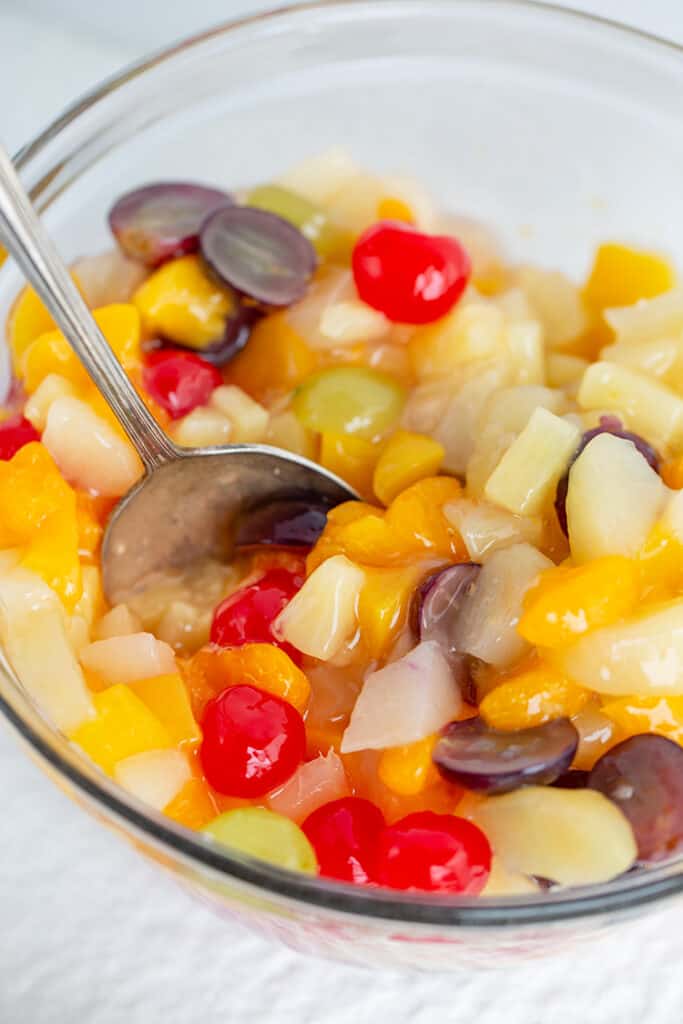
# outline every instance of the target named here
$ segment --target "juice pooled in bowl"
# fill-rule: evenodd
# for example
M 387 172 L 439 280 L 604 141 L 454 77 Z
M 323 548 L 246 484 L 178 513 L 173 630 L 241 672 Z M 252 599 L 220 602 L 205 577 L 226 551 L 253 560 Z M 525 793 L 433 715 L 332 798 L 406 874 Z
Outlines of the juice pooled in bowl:
M 19 295 L 6 326 L 16 378 L 0 426 L 0 629 L 5 650 L 24 684 L 58 729 L 128 792 L 206 839 L 297 870 L 367 886 L 488 896 L 604 881 L 679 853 L 683 842 L 683 436 L 683 292 L 665 258 L 611 242 L 597 249 L 587 280 L 578 286 L 556 270 L 510 264 L 487 227 L 444 212 L 412 181 L 368 175 L 337 151 L 238 195 L 194 183 L 151 183 L 115 200 L 108 218 L 118 247 L 73 267 L 74 278 L 124 368 L 164 429 L 181 446 L 266 442 L 317 460 L 355 488 L 360 497 L 331 510 L 292 500 L 252 509 L 239 525 L 232 564 L 206 563 L 141 585 L 125 604 L 107 606 L 101 588 L 99 544 L 111 508 L 143 472 L 139 460 L 67 343 L 30 289 Z

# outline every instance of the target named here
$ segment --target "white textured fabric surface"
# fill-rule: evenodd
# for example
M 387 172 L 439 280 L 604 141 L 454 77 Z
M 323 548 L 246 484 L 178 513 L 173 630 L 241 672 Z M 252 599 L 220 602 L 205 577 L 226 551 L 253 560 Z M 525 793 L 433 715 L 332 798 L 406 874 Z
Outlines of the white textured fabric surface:
M 515 1024 L 679 1024 L 682 1019 L 680 965 L 683 948 L 683 915 L 673 910 L 629 925 L 602 944 L 495 974 L 463 973 L 449 977 L 378 973 L 310 960 L 268 943 L 214 916 L 75 808 L 31 763 L 3 728 L 0 743 L 0 1024 L 211 1024 L 254 1021 L 329 1024 L 356 1022 Z M 15 148 L 81 90 L 145 48 L 158 45 L 169 36 L 258 5 L 247 0 L 183 4 L 150 0 L 103 5 L 77 0 L 27 0 L 21 5 L 0 1 L 0 137 Z M 683 40 L 683 5 L 680 0 L 594 0 L 580 5 Z M 144 16 L 131 22 L 132 12 L 144 6 Z M 67 20 L 58 26 L 53 22 L 58 9 Z

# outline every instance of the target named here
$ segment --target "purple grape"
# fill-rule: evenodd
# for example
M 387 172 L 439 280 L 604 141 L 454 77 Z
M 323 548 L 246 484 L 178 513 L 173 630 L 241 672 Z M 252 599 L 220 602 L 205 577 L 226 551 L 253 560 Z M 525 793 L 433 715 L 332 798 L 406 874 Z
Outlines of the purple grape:
M 109 212 L 110 227 L 121 248 L 127 256 L 153 268 L 172 258 L 197 251 L 199 244 L 199 230 L 208 215 L 217 209 L 233 204 L 233 199 L 223 191 L 192 183 L 168 182 L 148 185 L 129 192 L 119 198 Z
M 566 471 L 557 484 L 555 500 L 555 510 L 562 531 L 568 536 L 566 505 L 570 471 L 573 464 L 592 439 L 601 434 L 606 433 L 632 442 L 637 449 L 655 471 L 659 473 L 660 457 L 652 446 L 640 436 L 624 429 L 621 421 L 618 417 L 611 415 L 600 416 L 599 426 L 584 433 L 578 447 L 570 461 Z
M 302 297 L 318 262 L 312 245 L 296 227 L 277 215 L 255 208 L 231 206 L 220 209 L 208 216 L 200 231 L 200 251 L 208 267 L 220 281 L 238 292 L 266 306 L 278 307 L 290 305 Z
M 612 748 L 597 761 L 590 773 L 588 783 L 589 787 L 602 793 L 617 805 L 631 824 L 637 844 L 639 863 L 652 863 L 683 853 L 683 749 L 675 742 L 657 734 L 640 734 L 631 737 Z
M 588 783 L 589 772 L 584 770 L 575 769 L 571 769 L 558 777 L 552 784 L 554 786 L 558 788 L 569 789 L 582 789 L 586 787 Z
M 313 546 L 325 527 L 329 505 L 314 497 L 306 499 L 302 497 L 275 501 L 251 509 L 237 525 L 235 536 L 235 547 L 240 548 L 262 545 L 277 547 L 306 549 Z
M 411 624 L 419 641 L 436 641 L 448 657 L 459 655 L 452 642 L 453 625 L 464 600 L 472 590 L 482 566 L 475 563 L 460 563 L 441 570 L 426 578 L 415 592 L 411 609 Z
M 480 717 L 459 722 L 448 725 L 434 747 L 433 760 L 442 776 L 471 790 L 489 794 L 504 793 L 529 784 L 541 785 L 551 783 L 569 768 L 577 748 L 579 739 L 577 731 L 568 718 L 557 719 L 538 726 L 516 731 L 502 731 L 489 728 Z

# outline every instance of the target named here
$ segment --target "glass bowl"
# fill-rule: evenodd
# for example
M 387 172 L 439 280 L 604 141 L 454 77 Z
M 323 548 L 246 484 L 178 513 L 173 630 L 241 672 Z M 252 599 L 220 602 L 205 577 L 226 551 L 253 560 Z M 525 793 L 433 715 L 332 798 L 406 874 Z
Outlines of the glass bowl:
M 158 178 L 196 178 L 229 186 L 265 180 L 306 155 L 340 143 L 371 169 L 414 174 L 451 208 L 488 221 L 500 230 L 511 256 L 582 274 L 596 241 L 612 237 L 658 246 L 683 264 L 683 51 L 666 42 L 595 19 L 538 4 L 500 0 L 395 0 L 360 2 L 309 4 L 240 21 L 182 43 L 121 73 L 78 102 L 17 156 L 18 167 L 67 260 L 110 246 L 104 215 L 113 198 L 131 186 Z M 355 888 L 291 873 L 203 844 L 199 837 L 135 802 L 86 760 L 39 714 L 4 657 L 0 665 L 0 708 L 29 751 L 62 789 L 218 909 L 298 948 L 367 964 L 402 964 L 434 969 L 491 964 L 555 950 L 661 904 L 683 891 L 683 869 L 679 863 L 630 874 L 609 884 L 530 897 L 479 901 Z M 0 315 L 4 319 L 22 280 L 9 260 L 0 271 Z

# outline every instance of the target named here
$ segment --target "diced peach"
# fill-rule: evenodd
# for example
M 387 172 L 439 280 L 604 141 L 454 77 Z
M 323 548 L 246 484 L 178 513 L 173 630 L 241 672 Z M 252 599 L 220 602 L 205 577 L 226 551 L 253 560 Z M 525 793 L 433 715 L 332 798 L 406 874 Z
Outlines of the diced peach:
M 619 729 L 623 738 L 642 733 L 657 733 L 683 745 L 683 697 L 633 697 L 622 698 L 603 704 L 602 713 L 614 722 Z
M 133 295 L 133 302 L 140 312 L 145 333 L 152 336 L 162 336 L 193 348 L 200 349 L 220 339 L 224 332 L 226 319 L 233 310 L 234 300 L 229 291 L 212 280 L 204 269 L 198 256 L 190 255 L 167 262 L 154 272 Z
M 592 267 L 584 289 L 584 296 L 588 304 L 595 310 L 600 311 L 612 307 L 629 306 L 642 299 L 652 298 L 671 289 L 675 283 L 675 273 L 670 263 L 658 254 L 617 243 L 604 243 L 597 249 Z
M 573 642 L 582 634 L 594 628 L 611 624 L 630 614 L 637 606 L 640 596 L 638 567 L 634 560 L 615 555 L 596 559 L 576 568 L 556 567 L 543 572 L 538 582 L 524 597 L 524 610 L 517 627 L 520 635 L 533 645 L 554 648 Z
M 247 346 L 229 363 L 226 374 L 227 381 L 241 387 L 256 399 L 261 400 L 275 393 L 289 391 L 316 369 L 318 363 L 317 356 L 288 322 L 284 313 L 276 313 L 266 317 L 254 327 Z
M 373 479 L 374 493 L 380 501 L 387 505 L 408 487 L 422 479 L 435 476 L 441 467 L 445 453 L 442 445 L 425 435 L 401 430 L 396 432 L 385 445 L 375 468 Z
M 11 310 L 8 322 L 8 336 L 10 349 L 12 354 L 15 371 L 19 368 L 24 353 L 30 344 L 42 334 L 55 329 L 54 321 L 44 305 L 32 287 L 26 287 L 20 294 Z
M 541 665 L 535 668 L 508 676 L 503 682 L 484 697 L 479 708 L 480 713 L 488 725 L 498 729 L 511 731 L 532 727 L 560 717 L 570 717 L 580 711 L 591 698 L 591 693 L 548 665 Z
M 171 819 L 187 828 L 195 830 L 201 829 L 218 815 L 219 808 L 206 783 L 202 778 L 193 777 L 186 783 L 177 795 L 164 809 L 164 813 Z
M 95 717 L 69 733 L 69 738 L 81 748 L 106 774 L 112 774 L 118 762 L 144 751 L 166 749 L 173 746 L 171 738 L 160 721 L 132 691 L 127 685 L 112 686 L 94 695 Z
M 373 476 L 381 450 L 381 446 L 368 440 L 349 435 L 324 432 L 321 436 L 321 444 L 319 460 L 322 466 L 339 476 L 363 496 L 372 496 L 373 490 L 372 486 Z
M 384 657 L 404 625 L 414 593 L 420 581 L 428 571 L 425 565 L 393 569 L 379 568 L 365 568 L 365 584 L 360 593 L 358 608 L 358 619 L 362 640 L 369 656 L 375 660 Z
M 83 492 L 76 492 L 76 519 L 78 535 L 78 552 L 81 559 L 93 559 L 98 551 L 103 533 L 103 529 L 98 515 L 95 498 Z
M 138 680 L 129 684 L 131 689 L 158 719 L 166 729 L 174 745 L 195 744 L 201 740 L 201 732 L 192 712 L 188 691 L 180 674 L 174 673 Z

